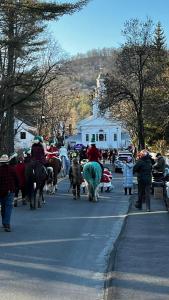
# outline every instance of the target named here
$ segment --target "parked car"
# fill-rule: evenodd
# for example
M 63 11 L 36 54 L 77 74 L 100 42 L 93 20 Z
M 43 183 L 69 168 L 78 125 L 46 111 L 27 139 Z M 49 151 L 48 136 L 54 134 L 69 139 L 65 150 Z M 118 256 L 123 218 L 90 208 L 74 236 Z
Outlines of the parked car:
M 115 170 L 115 172 L 122 171 L 123 164 L 124 160 L 126 162 L 128 157 L 131 156 L 133 160 L 133 156 L 131 152 L 125 151 L 120 151 L 119 150 L 118 155 L 115 160 L 114 164 Z

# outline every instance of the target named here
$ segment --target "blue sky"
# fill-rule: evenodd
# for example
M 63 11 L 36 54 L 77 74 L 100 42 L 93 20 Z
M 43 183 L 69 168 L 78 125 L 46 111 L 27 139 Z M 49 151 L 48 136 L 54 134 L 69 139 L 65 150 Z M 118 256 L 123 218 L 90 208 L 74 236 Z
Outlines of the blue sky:
M 54 37 L 65 51 L 72 55 L 79 53 L 85 53 L 90 50 L 95 48 L 114 47 L 119 47 L 122 41 L 121 31 L 124 25 L 124 22 L 132 18 L 138 18 L 141 20 L 146 20 L 146 17 L 150 17 L 155 24 L 160 21 L 164 30 L 168 43 L 169 37 L 169 0 L 96 0 L 91 0 L 88 5 L 78 12 L 70 16 L 63 16 L 57 22 L 50 24 L 50 31 Z M 75 2 L 73 1 L 67 0 L 59 2 Z

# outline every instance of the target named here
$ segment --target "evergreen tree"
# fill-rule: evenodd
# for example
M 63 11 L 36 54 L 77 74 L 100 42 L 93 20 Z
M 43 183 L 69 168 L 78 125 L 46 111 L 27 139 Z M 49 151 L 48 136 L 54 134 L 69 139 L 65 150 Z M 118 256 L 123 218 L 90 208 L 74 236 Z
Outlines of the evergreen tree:
M 23 86 L 25 85 L 24 89 L 31 97 L 35 91 L 43 85 L 44 79 L 44 75 L 46 75 L 46 70 L 40 74 L 38 71 L 39 67 L 38 63 L 38 54 L 44 47 L 45 43 L 44 39 L 40 39 L 40 34 L 44 32 L 49 21 L 56 20 L 65 14 L 72 14 L 76 11 L 80 10 L 83 6 L 87 4 L 89 0 L 82 0 L 78 1 L 74 4 L 70 3 L 58 3 L 56 4 L 51 1 L 27 0 L 6 0 L 0 2 L 0 127 L 0 145 L 1 151 L 5 151 L 9 153 L 13 152 L 14 148 L 14 109 L 15 105 L 25 100 L 26 96 L 21 99 L 16 99 L 16 93 L 18 93 L 18 88 L 23 91 Z M 33 87 L 29 86 L 31 81 L 34 86 Z
M 163 30 L 160 22 L 158 22 L 155 30 L 154 39 L 154 45 L 158 52 L 165 50 L 166 50 L 166 40 L 164 32 L 164 30 Z

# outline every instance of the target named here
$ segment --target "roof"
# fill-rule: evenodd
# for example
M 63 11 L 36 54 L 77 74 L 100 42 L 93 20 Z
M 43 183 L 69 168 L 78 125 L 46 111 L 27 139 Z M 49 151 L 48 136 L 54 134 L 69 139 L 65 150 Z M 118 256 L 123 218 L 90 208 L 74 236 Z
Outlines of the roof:
M 112 126 L 121 125 L 121 122 L 117 120 L 112 119 L 99 116 L 100 117 L 94 117 L 93 115 L 89 117 L 80 121 L 77 125 L 77 127 L 90 126 L 92 125 L 97 126 Z

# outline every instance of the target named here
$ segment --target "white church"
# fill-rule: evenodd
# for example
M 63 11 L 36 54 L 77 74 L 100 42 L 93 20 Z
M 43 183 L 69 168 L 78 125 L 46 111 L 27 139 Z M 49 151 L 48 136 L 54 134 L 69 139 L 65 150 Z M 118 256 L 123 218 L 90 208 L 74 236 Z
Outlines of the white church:
M 112 118 L 108 112 L 105 113 L 104 116 L 100 113 L 99 108 L 99 100 L 101 96 L 105 89 L 104 82 L 104 76 L 100 73 L 96 81 L 96 87 L 95 94 L 93 100 L 93 104 L 92 115 L 78 122 L 77 126 L 77 130 L 78 134 L 75 136 L 69 137 L 67 140 L 71 145 L 76 144 L 82 144 L 85 146 L 89 145 L 91 141 L 95 141 L 96 146 L 101 149 L 106 149 L 115 148 L 117 149 L 122 148 L 126 148 L 131 142 L 130 136 L 125 128 L 123 128 L 122 123 Z

